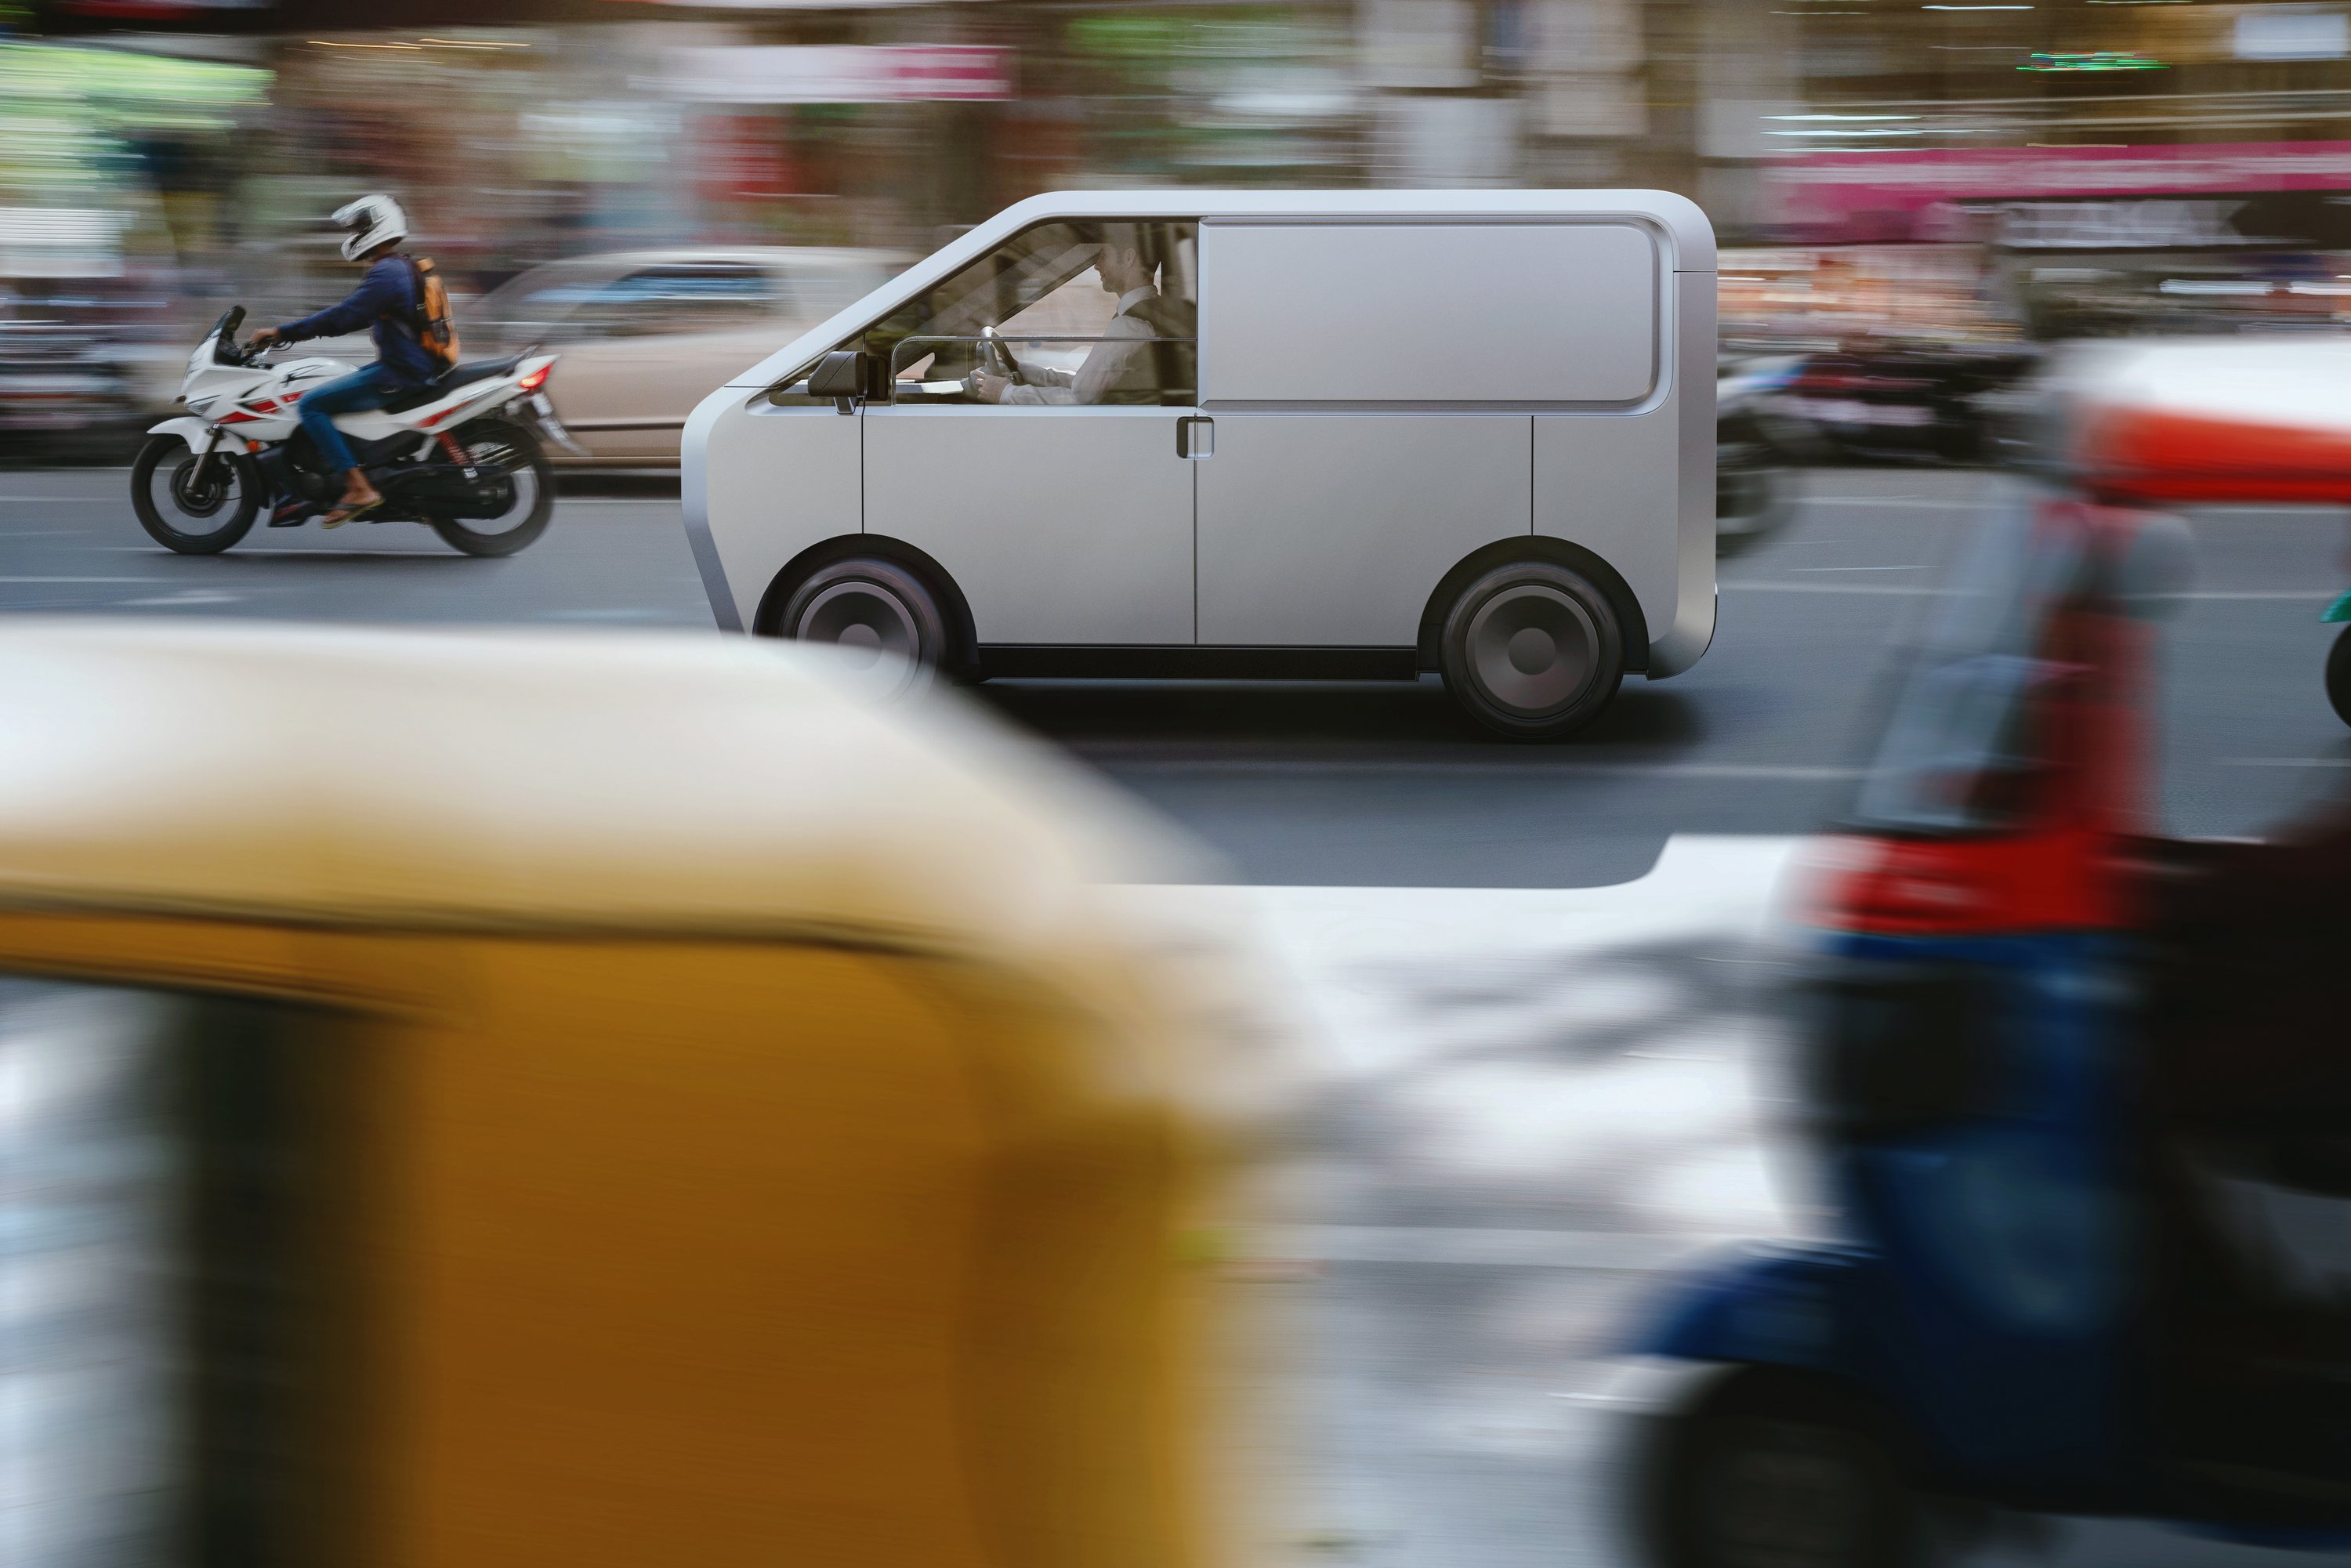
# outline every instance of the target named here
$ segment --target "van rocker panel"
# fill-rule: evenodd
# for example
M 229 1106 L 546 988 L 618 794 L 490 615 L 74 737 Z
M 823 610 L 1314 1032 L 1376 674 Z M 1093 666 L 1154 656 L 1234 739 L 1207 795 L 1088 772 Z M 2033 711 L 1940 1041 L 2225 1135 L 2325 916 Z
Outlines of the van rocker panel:
M 1410 681 L 1418 677 L 1418 661 L 1412 647 L 1326 648 L 1165 645 L 1160 646 L 983 644 L 978 653 L 983 677 L 1154 679 L 1344 680 Z

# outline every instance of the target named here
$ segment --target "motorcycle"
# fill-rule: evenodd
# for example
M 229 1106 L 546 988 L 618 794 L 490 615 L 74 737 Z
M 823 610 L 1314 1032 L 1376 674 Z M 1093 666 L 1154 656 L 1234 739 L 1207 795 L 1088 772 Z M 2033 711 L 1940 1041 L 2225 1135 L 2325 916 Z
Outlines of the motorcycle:
M 1717 389 L 1717 555 L 1729 558 L 1756 548 L 1778 533 L 1794 516 L 1795 499 L 1791 465 L 1805 459 L 1805 437 L 1776 410 L 1776 396 L 1803 367 L 1800 357 L 1778 357 L 1724 366 L 1719 372 Z
M 337 506 L 342 486 L 298 421 L 300 398 L 355 368 L 320 356 L 271 361 L 268 352 L 235 342 L 246 311 L 228 309 L 190 357 L 179 400 L 190 412 L 152 425 L 131 471 L 134 509 L 150 537 L 181 554 L 218 554 L 243 539 L 267 506 L 270 528 L 298 527 Z M 542 390 L 557 357 L 527 350 L 505 359 L 461 363 L 374 410 L 338 415 L 334 422 L 384 503 L 355 520 L 421 522 L 468 556 L 502 557 L 520 551 L 545 532 L 554 506 L 552 474 L 541 440 L 580 455 Z
M 1782 415 L 1805 420 L 1816 433 L 1824 456 L 1833 460 L 1951 466 L 1976 464 L 1996 455 L 1993 430 L 2016 385 L 2032 371 L 2039 355 L 2027 349 L 1872 342 L 1814 356 L 1784 386 L 1776 402 Z

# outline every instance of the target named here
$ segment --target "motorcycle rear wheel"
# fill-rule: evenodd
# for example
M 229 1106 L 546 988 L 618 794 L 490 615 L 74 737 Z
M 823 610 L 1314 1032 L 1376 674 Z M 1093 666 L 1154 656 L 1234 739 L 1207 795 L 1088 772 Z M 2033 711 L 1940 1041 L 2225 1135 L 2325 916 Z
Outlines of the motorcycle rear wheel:
M 538 538 L 549 524 L 554 502 L 553 470 L 535 438 L 524 427 L 504 421 L 482 421 L 457 433 L 457 439 L 476 464 L 506 470 L 516 489 L 509 509 L 496 518 L 464 519 L 428 517 L 427 521 L 444 542 L 470 556 L 494 558 L 514 555 Z
M 204 469 L 202 485 L 196 484 L 198 457 L 179 436 L 166 434 L 151 437 L 141 449 L 131 469 L 132 502 L 139 522 L 151 537 L 174 552 L 197 555 L 225 552 L 249 532 L 261 506 L 265 486 L 258 465 L 242 453 L 214 452 Z

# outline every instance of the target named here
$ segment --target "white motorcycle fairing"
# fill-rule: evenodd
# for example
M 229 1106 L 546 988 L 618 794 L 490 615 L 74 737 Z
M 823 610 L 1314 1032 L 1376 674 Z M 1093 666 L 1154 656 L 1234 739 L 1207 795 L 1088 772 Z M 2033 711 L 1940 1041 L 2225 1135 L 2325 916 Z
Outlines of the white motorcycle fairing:
M 148 429 L 149 435 L 177 435 L 185 442 L 192 454 L 201 454 L 212 441 L 213 427 L 203 419 L 183 415 L 167 419 Z
M 217 331 L 193 353 L 182 395 L 191 415 L 158 425 L 151 434 L 181 434 L 198 454 L 214 429 L 245 444 L 271 444 L 289 440 L 298 429 L 300 398 L 327 382 L 352 372 L 356 366 L 324 357 L 310 357 L 268 364 L 222 363 L 215 351 Z M 557 356 L 534 354 L 517 361 L 507 371 L 467 382 L 426 402 L 392 412 L 371 410 L 335 415 L 335 427 L 355 439 L 377 443 L 406 435 L 428 437 L 497 405 L 527 401 L 545 422 L 550 412 L 537 394 Z

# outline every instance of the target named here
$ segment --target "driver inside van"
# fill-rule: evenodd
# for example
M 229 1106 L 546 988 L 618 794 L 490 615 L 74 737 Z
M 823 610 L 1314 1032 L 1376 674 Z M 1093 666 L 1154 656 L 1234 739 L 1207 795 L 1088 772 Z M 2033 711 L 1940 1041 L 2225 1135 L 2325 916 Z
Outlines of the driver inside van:
M 1163 249 L 1158 225 L 1106 224 L 1095 267 L 1102 288 L 1117 298 L 1114 314 L 1075 372 L 1022 364 L 1017 380 L 982 368 L 972 372 L 967 384 L 971 394 L 984 402 L 1011 405 L 1078 405 L 1108 402 L 1158 402 L 1161 371 L 1153 346 L 1159 340 L 1188 338 L 1192 332 L 1182 302 L 1164 298 L 1157 286 Z

